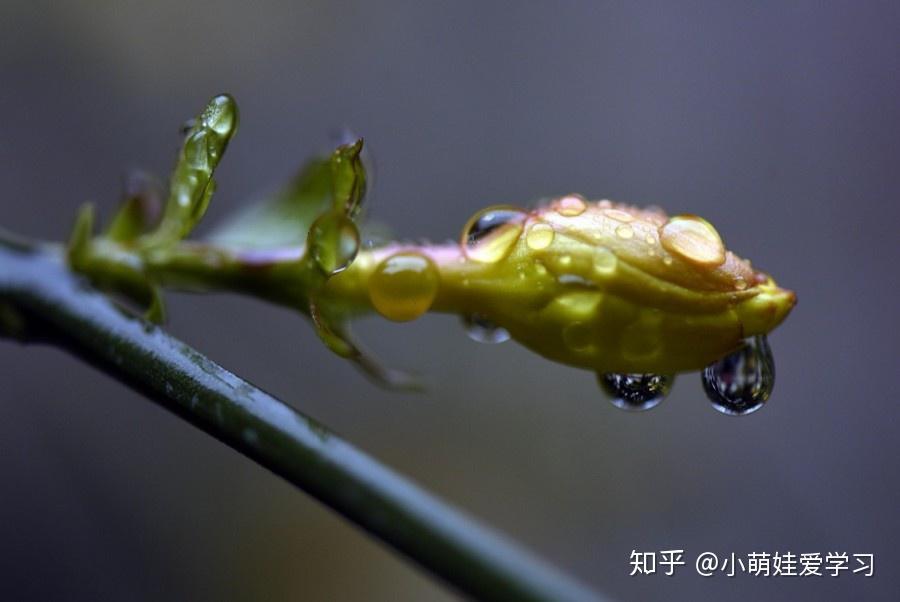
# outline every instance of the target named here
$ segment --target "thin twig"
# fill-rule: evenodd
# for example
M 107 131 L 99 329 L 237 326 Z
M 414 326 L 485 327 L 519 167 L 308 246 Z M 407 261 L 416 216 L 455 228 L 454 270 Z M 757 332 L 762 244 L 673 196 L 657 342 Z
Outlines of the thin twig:
M 0 332 L 27 341 L 43 341 L 63 346 L 261 465 L 278 474 L 463 593 L 482 600 L 597 600 L 597 595 L 489 529 L 473 521 L 333 434 L 330 430 L 221 367 L 158 328 L 127 314 L 67 270 L 59 252 L 0 242 Z

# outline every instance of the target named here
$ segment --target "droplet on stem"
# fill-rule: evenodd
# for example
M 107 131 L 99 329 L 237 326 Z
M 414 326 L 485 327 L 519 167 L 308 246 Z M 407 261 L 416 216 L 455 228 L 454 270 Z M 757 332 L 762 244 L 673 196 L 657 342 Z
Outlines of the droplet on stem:
M 359 233 L 353 221 L 342 212 L 333 210 L 322 214 L 311 226 L 308 237 L 308 246 L 314 260 L 325 275 L 330 276 L 340 272 L 347 268 L 356 256 L 360 245 Z
M 432 260 L 423 254 L 414 251 L 398 252 L 385 259 L 377 266 L 368 283 L 370 299 L 375 309 L 387 319 L 400 322 L 414 320 L 429 310 L 437 294 L 439 286 L 438 270 Z

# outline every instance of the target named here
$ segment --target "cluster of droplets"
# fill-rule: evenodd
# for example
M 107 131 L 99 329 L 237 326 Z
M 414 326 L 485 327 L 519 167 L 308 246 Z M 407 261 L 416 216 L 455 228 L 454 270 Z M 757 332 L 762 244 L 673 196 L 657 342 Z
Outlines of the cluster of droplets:
M 770 397 L 774 385 L 775 371 L 773 357 L 765 335 L 759 335 L 746 340 L 741 349 L 707 366 L 702 373 L 703 388 L 707 396 L 717 410 L 728 415 L 747 415 L 760 409 Z M 621 409 L 636 411 L 650 410 L 660 404 L 669 392 L 674 375 L 601 373 L 597 375 L 600 386 L 609 397 L 612 404 Z
M 747 339 L 741 349 L 706 367 L 702 374 L 703 388 L 716 409 L 728 415 L 745 415 L 758 410 L 769 398 L 774 382 L 774 362 L 765 335 Z M 470 219 L 463 231 L 461 245 L 466 258 L 482 263 L 497 263 L 508 256 L 525 229 L 530 214 L 516 207 L 496 206 L 482 210 Z M 671 217 L 659 230 L 659 243 L 669 255 L 662 256 L 665 265 L 672 265 L 672 255 L 697 267 L 709 269 L 725 262 L 725 247 L 717 231 L 704 219 L 691 215 Z M 633 411 L 646 411 L 659 405 L 669 393 L 675 375 L 598 373 L 598 382 L 617 408 Z M 464 326 L 471 339 L 484 343 L 499 343 L 510 339 L 509 333 L 482 315 L 463 315 Z M 550 224 L 538 222 L 528 225 L 524 240 L 529 249 L 539 251 L 547 248 L 553 243 L 556 232 Z M 555 200 L 553 207 L 558 214 L 567 217 L 579 217 L 587 208 L 587 202 L 579 195 L 569 195 Z M 627 240 L 635 237 L 635 229 L 629 224 L 635 219 L 628 212 L 608 208 L 607 214 L 621 223 L 615 228 L 616 237 Z M 600 268 L 615 269 L 615 254 L 599 254 L 603 261 Z M 739 291 L 748 286 L 743 279 L 738 277 L 735 286 Z M 652 246 L 657 240 L 647 233 L 645 242 Z M 372 301 L 381 314 L 391 317 L 376 302 Z

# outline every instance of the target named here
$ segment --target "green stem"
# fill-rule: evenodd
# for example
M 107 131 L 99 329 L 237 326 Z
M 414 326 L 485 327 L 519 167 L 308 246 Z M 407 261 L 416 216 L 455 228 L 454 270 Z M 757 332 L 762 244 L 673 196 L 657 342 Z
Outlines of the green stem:
M 325 427 L 212 362 L 203 355 L 151 325 L 122 312 L 104 296 L 90 289 L 68 270 L 58 249 L 33 249 L 0 241 L 0 331 L 26 341 L 46 341 L 65 347 L 261 465 L 275 472 L 463 593 L 484 600 L 593 600 L 598 596 L 495 533 L 469 519 L 330 432 Z

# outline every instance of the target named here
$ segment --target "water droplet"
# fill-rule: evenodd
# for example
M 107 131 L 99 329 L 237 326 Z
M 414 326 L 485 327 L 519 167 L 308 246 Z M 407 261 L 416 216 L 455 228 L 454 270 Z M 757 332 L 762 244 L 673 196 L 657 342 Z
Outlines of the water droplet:
M 649 245 L 651 245 L 655 244 L 656 239 L 650 234 L 645 235 L 645 242 Z
M 360 245 L 360 238 L 357 228 L 350 218 L 340 211 L 330 211 L 321 215 L 311 226 L 308 237 L 308 246 L 315 261 L 327 277 L 340 272 L 347 268 L 356 256 Z
M 221 94 L 212 99 L 203 112 L 201 116 L 201 121 L 203 126 L 210 129 L 220 136 L 231 136 L 237 124 L 237 106 L 233 98 L 226 94 Z
M 565 217 L 574 217 L 580 215 L 586 210 L 587 204 L 585 200 L 580 195 L 568 195 L 557 200 L 554 205 L 556 212 Z
M 549 247 L 553 241 L 555 234 L 553 227 L 545 223 L 536 223 L 529 228 L 526 237 L 526 243 L 529 248 L 533 250 L 541 250 Z
M 594 271 L 598 274 L 606 276 L 613 274 L 615 272 L 618 261 L 616 255 L 611 251 L 604 247 L 599 247 L 594 250 L 594 259 L 593 261 Z
M 608 209 L 603 212 L 608 217 L 621 222 L 626 223 L 632 222 L 635 218 L 631 214 L 621 210 L 617 209 Z
M 662 227 L 660 231 L 660 242 L 666 250 L 682 259 L 703 267 L 715 267 L 725 262 L 725 251 L 724 244 L 715 228 L 708 222 L 700 217 L 689 215 L 672 217 Z
M 702 374 L 703 386 L 707 396 L 718 411 L 729 415 L 744 415 L 756 411 L 766 403 L 774 386 L 775 373 L 774 360 L 765 335 L 760 335 L 746 340 L 744 347 L 732 354 L 706 367 Z
M 748 285 L 745 279 L 741 277 L 737 277 L 734 283 L 735 289 L 740 290 L 745 290 L 748 286 Z
M 611 403 L 621 409 L 633 411 L 643 411 L 651 409 L 659 405 L 670 391 L 674 375 L 598 373 L 598 381 L 601 387 L 610 397 Z
M 667 266 L 671 266 L 673 263 L 673 259 L 669 256 L 665 256 L 663 259 L 663 263 Z
M 495 263 L 506 257 L 513 248 L 521 233 L 528 216 L 524 211 L 511 207 L 490 207 L 476 214 L 470 219 L 463 231 L 461 244 L 466 255 L 470 259 L 484 263 Z
M 501 343 L 510 339 L 510 333 L 505 329 L 498 326 L 485 317 L 478 314 L 471 314 L 462 317 L 467 335 L 472 339 L 480 343 L 495 344 Z
M 634 232 L 631 226 L 626 224 L 622 224 L 617 227 L 615 231 L 617 236 L 623 239 L 629 239 L 634 236 Z
M 385 259 L 378 265 L 368 281 L 370 299 L 375 309 L 385 318 L 395 321 L 409 321 L 417 318 L 429 310 L 437 294 L 439 286 L 439 277 L 437 268 L 430 258 L 418 252 L 409 251 L 396 253 Z

